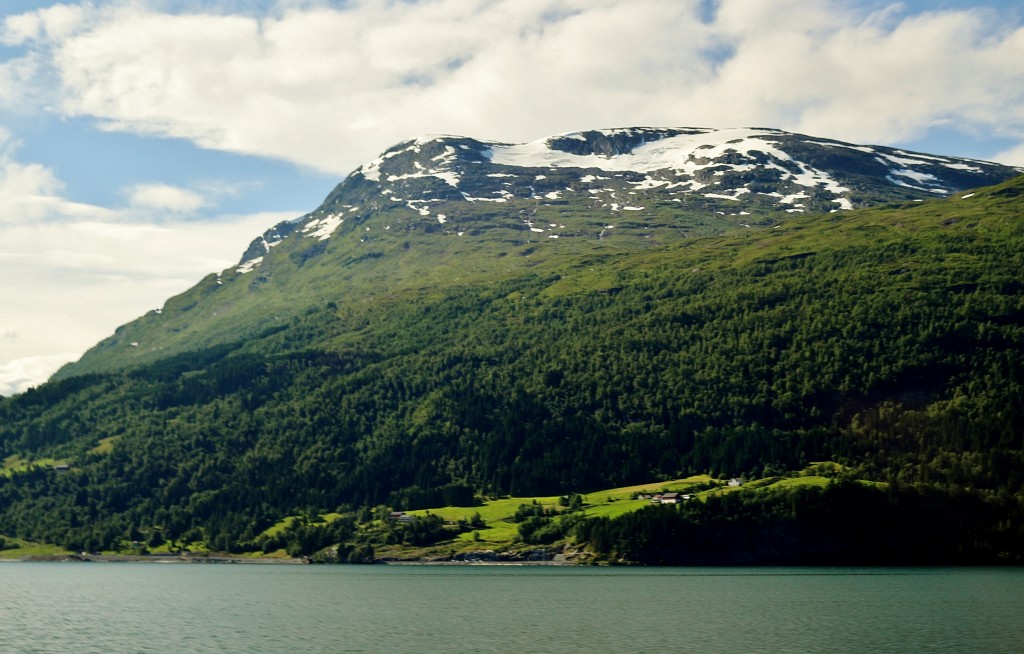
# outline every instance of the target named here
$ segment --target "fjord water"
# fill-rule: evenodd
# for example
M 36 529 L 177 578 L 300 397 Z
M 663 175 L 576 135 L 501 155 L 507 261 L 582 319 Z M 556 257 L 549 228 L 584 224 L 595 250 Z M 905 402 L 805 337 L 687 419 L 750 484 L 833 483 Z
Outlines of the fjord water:
M 607 569 L 550 567 L 400 566 L 334 567 L 251 565 L 205 565 L 13 563 L 0 565 L 0 651 L 7 653 L 115 653 L 181 652 L 200 653 L 361 652 L 399 654 L 502 653 L 826 652 L 1024 652 L 1024 569 L 719 569 Z

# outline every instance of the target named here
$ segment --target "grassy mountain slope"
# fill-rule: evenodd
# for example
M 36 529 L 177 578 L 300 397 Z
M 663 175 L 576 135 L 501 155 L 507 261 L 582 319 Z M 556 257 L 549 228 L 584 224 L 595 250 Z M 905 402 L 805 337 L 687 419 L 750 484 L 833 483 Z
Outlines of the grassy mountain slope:
M 250 352 L 267 352 L 266 335 L 289 329 L 287 340 L 273 340 L 276 351 L 331 348 L 330 339 L 347 331 L 358 341 L 359 317 L 366 305 L 380 306 L 382 316 L 406 301 L 424 301 L 480 283 L 500 283 L 533 274 L 569 276 L 619 260 L 622 256 L 743 229 L 752 232 L 777 228 L 804 214 L 933 198 L 959 189 L 1002 181 L 1020 171 L 995 164 L 846 144 L 772 130 L 637 129 L 582 132 L 515 147 L 458 137 L 426 138 L 399 144 L 348 176 L 315 211 L 293 222 L 282 223 L 255 240 L 237 266 L 210 276 L 160 309 L 124 326 L 55 378 L 145 365 L 173 355 L 246 340 Z M 303 316 L 336 306 L 339 324 L 328 334 L 293 331 L 288 326 Z
M 514 250 L 497 258 L 504 266 L 488 276 L 454 237 L 441 251 L 459 266 L 426 274 L 420 266 L 404 284 L 389 287 L 380 280 L 403 277 L 402 261 L 383 270 L 351 261 L 353 285 L 287 315 L 268 299 L 259 328 L 229 341 L 230 324 L 217 339 L 145 366 L 80 374 L 0 402 L 0 457 L 13 465 L 0 479 L 0 533 L 87 548 L 143 539 L 202 540 L 219 549 L 245 549 L 269 526 L 299 510 L 344 512 L 381 504 L 403 509 L 471 503 L 475 495 L 552 495 L 703 474 L 767 476 L 817 460 L 838 460 L 859 477 L 947 498 L 968 496 L 988 508 L 998 501 L 1014 517 L 1024 496 L 1024 283 L 1024 177 L 1000 185 L 940 200 L 820 216 L 795 216 L 775 228 L 617 248 L 603 242 L 573 258 Z M 191 296 L 171 300 L 162 314 L 177 312 L 181 335 L 190 336 L 187 318 Z M 382 242 L 400 257 L 424 256 L 418 243 Z M 12 468 L 45 458 L 68 463 L 68 470 Z M 143 351 L 147 326 L 142 321 L 126 330 Z M 261 293 L 294 271 L 283 266 L 258 287 Z M 211 294 L 232 285 L 209 280 Z

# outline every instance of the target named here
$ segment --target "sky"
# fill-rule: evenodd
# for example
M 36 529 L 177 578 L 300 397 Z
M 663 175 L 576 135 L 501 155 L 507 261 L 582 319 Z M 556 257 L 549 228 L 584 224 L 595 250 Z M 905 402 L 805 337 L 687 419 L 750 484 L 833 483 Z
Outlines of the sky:
M 250 241 L 271 225 L 311 212 L 347 174 L 391 145 L 424 134 L 454 134 L 508 142 L 524 142 L 564 132 L 607 127 L 773 127 L 827 138 L 1024 165 L 1024 2 L 1018 0 L 469 0 L 3 0 L 0 4 L 0 396 L 23 392 L 128 322 L 213 273 L 235 264 Z

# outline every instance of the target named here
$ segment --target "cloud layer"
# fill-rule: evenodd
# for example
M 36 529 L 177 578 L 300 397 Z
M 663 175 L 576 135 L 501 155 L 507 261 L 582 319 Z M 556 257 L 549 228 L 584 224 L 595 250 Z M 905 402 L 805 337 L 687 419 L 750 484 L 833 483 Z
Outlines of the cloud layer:
M 51 170 L 37 164 L 25 164 L 17 160 L 16 144 L 0 129 L 0 279 L 6 280 L 0 287 L 0 395 L 20 392 L 38 383 L 122 324 L 161 304 L 162 300 L 185 290 L 208 272 L 221 270 L 235 262 L 251 238 L 276 222 L 296 217 L 294 213 L 223 216 L 202 223 L 193 219 L 193 212 L 206 204 L 206 199 L 195 191 L 157 184 L 137 186 L 130 190 L 130 203 L 124 208 L 114 209 L 72 202 L 61 196 L 62 185 Z
M 190 139 L 206 147 L 279 158 L 342 176 L 392 143 L 422 133 L 446 132 L 517 141 L 583 127 L 637 124 L 718 126 L 765 125 L 859 142 L 886 143 L 917 138 L 936 125 L 1024 140 L 1024 29 L 1018 20 L 981 9 L 904 15 L 898 5 L 872 12 L 853 2 L 776 0 L 423 0 L 416 2 L 357 0 L 334 7 L 322 2 L 284 3 L 270 15 L 157 11 L 144 1 L 98 7 L 59 6 L 6 20 L 3 41 L 28 48 L 27 56 L 11 62 L 0 78 L 10 87 L 27 78 L 36 89 L 43 74 L 57 81 L 45 94 L 55 112 L 101 119 L 106 128 Z M 17 97 L 40 97 L 39 91 L 21 89 Z
M 0 289 L 0 305 L 5 309 L 0 324 L 0 395 L 18 392 L 45 379 L 51 373 L 112 332 L 114 328 L 160 306 L 164 300 L 188 288 L 209 272 L 222 270 L 236 261 L 250 239 L 270 225 L 296 216 L 292 214 L 265 214 L 222 218 L 219 222 L 200 223 L 170 222 L 157 225 L 140 222 L 113 223 L 102 221 L 46 222 L 6 227 L 0 249 L 0 278 L 7 280 Z

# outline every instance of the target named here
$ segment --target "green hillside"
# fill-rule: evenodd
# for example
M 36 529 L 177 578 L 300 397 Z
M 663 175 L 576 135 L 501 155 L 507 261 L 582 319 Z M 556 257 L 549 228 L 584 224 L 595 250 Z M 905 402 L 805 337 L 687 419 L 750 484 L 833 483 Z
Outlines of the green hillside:
M 345 281 L 324 257 L 255 273 L 215 276 L 114 336 L 63 378 L 0 403 L 0 534 L 77 549 L 114 549 L 131 542 L 201 542 L 227 552 L 260 549 L 260 535 L 288 515 L 335 512 L 350 518 L 298 548 L 302 552 L 346 540 L 375 510 L 474 505 L 480 497 L 551 497 L 696 475 L 772 477 L 827 459 L 845 465 L 846 477 L 887 485 L 796 488 L 755 501 L 715 500 L 720 515 L 747 515 L 750 543 L 773 530 L 805 529 L 802 507 L 887 506 L 887 526 L 909 516 L 968 515 L 969 548 L 942 529 L 930 530 L 932 561 L 1019 561 L 1022 555 L 1024 392 L 1024 177 L 941 200 L 822 215 L 794 215 L 772 227 L 661 241 L 580 239 L 577 253 L 519 242 L 475 250 L 459 239 L 381 239 L 376 255 L 347 261 Z M 651 511 L 588 519 L 573 533 L 600 556 L 663 562 L 708 561 L 705 551 L 686 557 L 654 548 L 622 545 L 621 529 L 683 531 L 714 521 L 680 509 L 658 528 L 618 520 L 647 520 Z M 240 302 L 255 284 L 265 303 Z M 822 546 L 813 555 L 826 562 L 839 551 Z M 280 260 L 301 260 L 302 252 L 281 250 Z M 751 544 L 752 560 L 775 560 Z M 718 538 L 736 535 L 718 524 Z M 816 542 L 839 539 L 834 529 Z
M 536 145 L 510 146 L 459 137 L 425 138 L 398 144 L 342 181 L 313 213 L 278 225 L 253 241 L 237 266 L 209 276 L 162 307 L 126 325 L 57 374 L 56 378 L 131 368 L 197 350 L 245 343 L 246 350 L 262 355 L 314 349 L 336 350 L 347 342 L 361 343 L 368 320 L 390 321 L 410 303 L 432 304 L 448 294 L 474 293 L 487 286 L 507 285 L 511 292 L 537 278 L 547 294 L 617 289 L 616 270 L 634 265 L 630 255 L 667 248 L 703 251 L 694 261 L 728 265 L 736 236 L 723 240 L 726 257 L 699 239 L 742 231 L 741 244 L 765 230 L 782 230 L 799 216 L 929 199 L 962 189 L 1000 183 L 1022 171 L 992 163 L 853 145 L 775 130 L 631 129 L 586 132 L 549 138 L 539 153 Z M 676 265 L 678 254 L 637 258 L 641 265 Z

